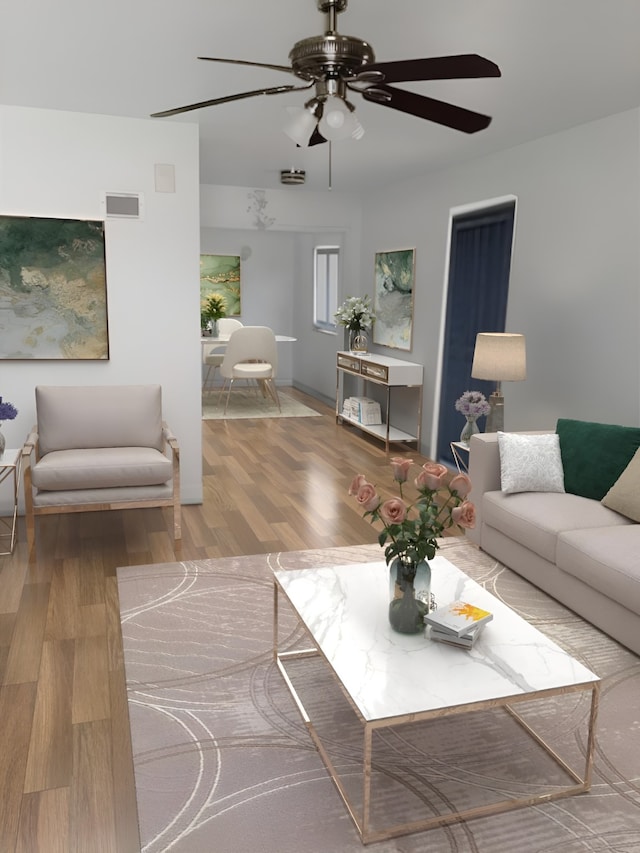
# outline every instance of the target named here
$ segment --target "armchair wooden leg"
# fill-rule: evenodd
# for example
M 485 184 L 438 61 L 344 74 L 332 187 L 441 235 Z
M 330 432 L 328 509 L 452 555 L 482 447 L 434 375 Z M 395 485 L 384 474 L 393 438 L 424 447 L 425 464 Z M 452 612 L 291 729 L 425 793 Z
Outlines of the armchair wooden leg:
M 33 509 L 33 500 L 31 474 L 31 468 L 29 464 L 25 467 L 23 478 L 25 505 L 25 517 L 27 548 L 27 556 L 31 555 L 34 549 L 35 543 L 35 519 Z
M 174 539 L 177 543 L 182 537 L 181 530 L 181 506 L 179 502 L 175 503 L 174 502 L 173 511 Z

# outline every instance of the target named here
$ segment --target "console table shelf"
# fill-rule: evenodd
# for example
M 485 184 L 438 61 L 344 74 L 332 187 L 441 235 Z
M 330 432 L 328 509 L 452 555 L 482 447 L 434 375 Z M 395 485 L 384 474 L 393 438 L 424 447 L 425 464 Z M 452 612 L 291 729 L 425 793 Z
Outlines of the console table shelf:
M 346 422 L 383 441 L 387 452 L 391 443 L 415 443 L 418 449 L 420 443 L 422 411 L 423 365 L 376 354 L 362 354 L 340 351 L 337 355 L 336 404 L 336 419 L 338 423 Z M 366 390 L 367 383 L 384 386 L 386 394 L 385 422 L 381 424 L 365 424 L 343 413 L 344 392 L 343 387 L 344 374 L 358 377 L 363 383 Z M 416 405 L 416 426 L 414 434 L 391 425 L 391 389 L 395 388 L 414 388 L 417 396 Z

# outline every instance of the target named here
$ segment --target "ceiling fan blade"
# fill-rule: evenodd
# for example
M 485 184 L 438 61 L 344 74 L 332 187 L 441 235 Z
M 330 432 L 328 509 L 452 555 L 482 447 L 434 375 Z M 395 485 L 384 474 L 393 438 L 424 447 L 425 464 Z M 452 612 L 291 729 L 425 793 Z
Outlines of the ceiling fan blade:
M 328 140 L 324 137 L 321 134 L 317 127 L 316 127 L 313 132 L 309 140 L 307 147 L 310 147 L 319 144 L 326 143 Z
M 444 79 L 455 79 L 497 77 L 501 77 L 501 71 L 495 63 L 476 54 L 464 54 L 458 55 L 377 63 L 366 65 L 363 69 L 363 73 L 374 72 L 381 72 L 385 77 L 381 82 L 387 83 Z
M 252 97 L 256 96 L 277 94 L 308 89 L 314 83 L 303 86 L 296 86 L 290 85 L 267 88 L 260 89 L 218 98 L 192 104 L 151 114 L 151 117 L 166 117 L 175 115 L 190 111 Z
M 370 91 L 370 95 L 367 89 L 362 92 L 364 98 L 371 101 L 415 116 L 424 119 L 467 133 L 474 133 L 486 128 L 491 122 L 491 117 L 478 113 L 444 102 L 414 93 L 387 86 L 377 86 Z
M 289 66 L 284 66 L 275 64 L 263 63 L 251 61 L 213 57 L 205 57 L 201 56 L 197 59 L 208 61 L 242 65 L 271 69 L 293 74 L 293 69 Z

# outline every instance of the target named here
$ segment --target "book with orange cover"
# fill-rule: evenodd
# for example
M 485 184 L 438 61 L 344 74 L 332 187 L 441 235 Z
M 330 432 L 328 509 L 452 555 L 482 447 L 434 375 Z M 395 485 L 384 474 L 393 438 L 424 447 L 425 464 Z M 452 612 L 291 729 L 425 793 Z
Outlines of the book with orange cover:
M 477 606 L 464 601 L 458 600 L 447 605 L 440 607 L 424 616 L 425 623 L 436 627 L 438 631 L 450 634 L 456 637 L 460 637 L 474 630 L 492 620 L 494 614 Z

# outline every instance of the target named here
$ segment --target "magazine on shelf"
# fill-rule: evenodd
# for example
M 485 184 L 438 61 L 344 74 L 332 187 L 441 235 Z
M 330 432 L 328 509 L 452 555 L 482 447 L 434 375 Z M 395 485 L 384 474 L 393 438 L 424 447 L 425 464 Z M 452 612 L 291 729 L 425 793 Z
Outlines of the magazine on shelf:
M 470 603 L 459 600 L 453 602 L 427 614 L 424 618 L 425 623 L 435 628 L 442 633 L 453 635 L 453 637 L 460 637 L 494 619 L 492 613 Z

